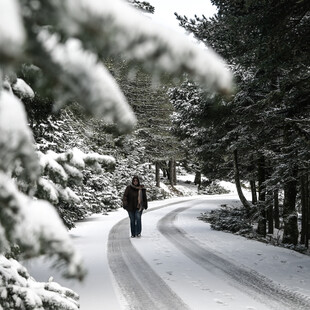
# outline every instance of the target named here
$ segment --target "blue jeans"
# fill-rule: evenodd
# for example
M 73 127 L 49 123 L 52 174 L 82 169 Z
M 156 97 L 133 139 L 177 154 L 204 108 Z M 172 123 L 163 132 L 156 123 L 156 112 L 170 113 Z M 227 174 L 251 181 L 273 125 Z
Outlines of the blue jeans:
M 130 220 L 131 235 L 133 236 L 137 236 L 137 235 L 141 234 L 142 227 L 141 220 L 142 212 L 144 211 L 139 211 L 138 209 L 134 211 L 128 211 L 129 216 Z

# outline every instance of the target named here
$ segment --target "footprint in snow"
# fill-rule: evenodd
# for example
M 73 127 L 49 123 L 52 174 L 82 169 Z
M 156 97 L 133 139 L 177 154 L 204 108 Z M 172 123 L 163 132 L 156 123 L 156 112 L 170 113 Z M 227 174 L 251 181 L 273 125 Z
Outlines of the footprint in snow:
M 158 260 L 160 259 L 153 259 L 153 261 L 157 264 L 155 265 L 160 265 L 163 263 Z
M 226 305 L 226 303 L 221 300 L 217 299 L 214 299 L 215 302 L 219 304 Z
M 213 292 L 213 290 L 206 287 L 201 288 L 202 292 L 203 291 Z
M 191 281 L 191 283 L 192 283 L 194 287 L 200 287 L 200 285 L 198 281 Z
M 235 299 L 233 295 L 229 293 L 225 293 L 225 297 L 226 297 L 232 300 Z

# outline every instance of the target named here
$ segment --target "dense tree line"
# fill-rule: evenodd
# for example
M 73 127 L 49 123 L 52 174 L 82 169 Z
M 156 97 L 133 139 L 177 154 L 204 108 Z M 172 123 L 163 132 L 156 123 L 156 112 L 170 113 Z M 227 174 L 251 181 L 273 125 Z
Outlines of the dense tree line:
M 211 46 L 228 61 L 235 75 L 236 88 L 234 96 L 226 100 L 213 96 L 207 95 L 189 82 L 171 91 L 171 99 L 179 112 L 174 116 L 179 134 L 188 137 L 193 137 L 195 151 L 202 163 L 202 170 L 208 177 L 235 179 L 237 186 L 241 178 L 250 182 L 252 193 L 252 204 L 244 198 L 240 185 L 238 189 L 241 200 L 250 213 L 254 203 L 258 211 L 258 232 L 263 235 L 273 232 L 274 227 L 284 229 L 283 242 L 296 245 L 299 241 L 308 247 L 310 233 L 309 160 L 309 129 L 310 104 L 309 73 L 310 3 L 306 1 L 219 1 L 215 0 L 211 2 L 218 7 L 218 13 L 209 19 L 203 16 L 190 19 L 176 15 L 180 24 L 200 41 Z M 297 211 L 302 213 L 301 229 L 299 231 Z
M 118 82 L 137 118 L 137 125 L 131 136 L 123 136 L 120 140 L 126 141 L 130 138 L 134 138 L 144 147 L 144 151 L 140 161 L 149 163 L 156 166 L 155 173 L 156 186 L 159 187 L 159 169 L 168 178 L 172 187 L 176 181 L 176 162 L 181 160 L 186 156 L 180 143 L 171 132 L 172 123 L 171 118 L 174 108 L 168 97 L 168 90 L 173 84 L 172 80 L 168 77 L 163 77 L 160 81 L 137 65 L 134 70 L 130 70 L 128 62 L 116 62 L 110 58 L 109 63 L 109 69 Z

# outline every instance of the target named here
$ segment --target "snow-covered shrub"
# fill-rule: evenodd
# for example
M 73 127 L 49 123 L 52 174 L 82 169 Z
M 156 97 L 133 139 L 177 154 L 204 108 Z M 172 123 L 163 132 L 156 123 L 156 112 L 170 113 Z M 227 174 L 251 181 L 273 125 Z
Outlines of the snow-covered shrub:
M 52 278 L 47 283 L 41 282 L 36 282 L 29 274 L 25 267 L 24 267 L 14 259 L 8 259 L 2 255 L 0 255 L 0 309 L 16 309 L 39 310 L 49 309 L 66 310 L 75 310 L 79 309 L 78 300 L 79 298 L 77 294 L 70 289 L 62 287 L 58 284 L 54 282 Z
M 95 175 L 87 171 L 85 173 L 83 181 L 84 185 L 84 190 L 81 194 L 82 200 L 87 204 L 90 211 L 94 213 L 105 212 L 117 209 L 121 206 L 121 198 L 115 186 L 114 181 L 113 173 L 107 173 Z
M 33 256 L 45 253 L 52 256 L 56 254 L 60 260 L 64 261 L 68 264 L 67 275 L 73 276 L 82 277 L 84 273 L 80 260 L 72 247 L 70 239 L 51 205 L 45 201 L 37 200 L 33 200 L 33 187 L 40 177 L 39 160 L 34 148 L 32 135 L 27 123 L 25 112 L 22 103 L 11 92 L 3 90 L 0 94 L 0 155 L 1 159 L 0 166 L 0 222 L 1 226 L 0 233 L 0 251 L 3 253 L 10 249 L 10 245 L 15 244 L 19 245 L 25 256 Z M 24 180 L 27 195 L 21 193 L 17 188 L 16 184 L 10 177 L 14 171 L 18 171 L 19 177 Z
M 224 205 L 222 208 L 210 211 L 211 212 L 201 214 L 199 219 L 211 224 L 211 228 L 216 229 L 214 230 L 229 231 L 235 233 L 246 234 L 252 232 L 253 230 L 252 226 L 249 220 L 245 209 L 241 207 L 242 208 L 231 208 Z
M 58 116 L 49 117 L 46 121 L 36 125 L 34 130 L 37 149 L 44 153 L 49 154 L 52 150 L 56 153 L 64 153 L 71 152 L 77 147 L 84 153 L 106 153 L 109 146 L 106 142 L 106 134 L 99 128 L 98 121 L 93 119 L 85 118 L 77 105 L 71 107 L 63 110 Z M 108 210 L 117 208 L 120 205 L 115 202 L 117 194 L 115 188 L 112 184 L 113 176 L 111 172 L 114 168 L 114 161 L 109 161 L 105 165 L 101 165 L 100 170 L 94 169 L 85 163 L 85 166 L 79 170 L 78 180 L 69 181 L 70 187 L 79 198 L 80 202 L 71 203 L 65 202 L 57 204 L 57 208 L 66 224 L 69 228 L 73 227 L 75 221 L 83 219 L 91 213 L 96 212 L 105 212 Z
M 169 190 L 168 186 L 161 184 L 161 187 L 159 188 L 155 186 L 154 186 L 147 190 L 148 198 L 150 201 L 155 200 L 161 200 L 170 198 L 173 196 L 171 190 Z
M 113 170 L 115 165 L 115 160 L 112 156 L 100 155 L 96 153 L 90 153 L 86 154 L 76 148 L 74 148 L 62 153 L 56 153 L 50 150 L 45 154 L 38 152 L 40 161 L 41 171 L 41 176 L 38 181 L 37 191 L 35 193 L 35 197 L 46 199 L 55 205 L 65 224 L 69 228 L 74 227 L 74 222 L 87 216 L 91 210 L 83 202 L 80 196 L 75 193 L 72 189 L 78 189 L 85 177 L 82 172 L 87 168 L 97 173 L 101 173 L 103 167 L 107 170 Z M 95 191 L 92 198 L 97 194 Z M 91 192 L 86 193 L 91 194 Z
M 211 182 L 207 181 L 203 181 L 199 189 L 199 194 L 206 195 L 224 194 L 228 194 L 230 191 L 226 189 L 217 182 L 215 181 Z
M 306 253 L 308 252 L 309 254 L 309 249 L 305 246 L 301 244 L 294 245 L 292 244 L 278 244 L 281 245 L 286 248 L 302 253 Z
M 258 241 L 286 248 L 302 253 L 307 253 L 308 249 L 304 245 L 296 244 L 298 245 L 284 243 L 281 241 L 283 236 L 283 226 L 278 229 L 274 228 L 274 234 L 268 234 L 264 237 L 256 232 L 257 221 L 259 220 L 260 209 L 255 205 L 249 214 L 247 210 L 243 207 L 234 208 L 226 205 L 222 205 L 220 209 L 213 210 L 202 214 L 197 218 L 211 224 L 211 228 L 216 230 L 230 232 L 240 235 L 250 239 L 254 239 Z

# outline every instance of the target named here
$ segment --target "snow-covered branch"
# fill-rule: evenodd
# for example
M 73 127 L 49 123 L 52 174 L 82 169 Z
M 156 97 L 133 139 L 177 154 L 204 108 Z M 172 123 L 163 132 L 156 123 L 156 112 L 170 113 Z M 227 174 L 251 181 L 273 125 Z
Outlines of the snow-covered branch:
M 65 274 L 70 277 L 75 277 L 82 278 L 85 272 L 82 267 L 80 258 L 74 250 L 68 233 L 54 207 L 44 200 L 35 200 L 19 192 L 12 180 L 1 173 L 0 176 L 0 221 L 2 229 L 0 232 L 1 245 L 17 244 L 21 250 L 21 255 L 25 257 L 33 257 L 42 254 L 46 254 L 52 257 L 56 254 L 59 260 L 67 263 L 67 267 Z M 0 248 L 1 251 L 7 250 L 4 248 Z
M 18 309 L 41 310 L 47 309 L 70 310 L 75 310 L 79 309 L 78 302 L 78 295 L 70 289 L 62 287 L 58 284 L 52 281 L 52 277 L 48 283 L 40 282 L 36 282 L 29 274 L 25 267 L 24 267 L 14 259 L 8 259 L 1 255 L 0 256 L 0 304 L 1 309 Z
M 22 164 L 27 179 L 32 181 L 36 179 L 38 175 L 38 160 L 35 153 L 33 135 L 27 123 L 26 113 L 23 105 L 20 100 L 8 91 L 4 90 L 0 93 L 0 159 L 1 157 L 0 166 L 0 170 L 9 173 L 15 168 L 18 163 Z
M 0 64 L 7 64 L 7 62 L 11 62 L 13 60 L 21 54 L 23 45 L 26 37 L 20 13 L 19 6 L 16 0 L 1 0 L 0 3 Z
M 32 89 L 23 79 L 17 78 L 12 85 L 11 84 L 12 89 L 17 96 L 22 99 L 26 98 L 33 99 L 35 95 L 33 90 Z
M 38 152 L 41 170 L 41 177 L 38 181 L 38 187 L 35 196 L 46 199 L 52 203 L 56 204 L 61 200 L 70 203 L 80 203 L 80 199 L 67 185 L 69 181 L 75 184 L 79 184 L 82 180 L 83 176 L 82 171 L 87 167 L 88 167 L 97 172 L 101 171 L 102 167 L 108 170 L 113 170 L 115 167 L 115 159 L 111 156 L 96 154 L 98 153 L 90 153 L 86 154 L 77 148 L 74 148 L 63 153 L 58 153 L 51 151 L 49 151 L 45 154 Z
M 223 60 L 210 49 L 203 49 L 189 40 L 186 36 L 176 33 L 155 24 L 150 20 L 120 0 L 67 0 L 58 2 L 58 8 L 59 12 L 62 17 L 62 27 L 69 35 L 73 35 L 81 38 L 85 45 L 91 45 L 96 49 L 108 53 L 124 55 L 127 59 L 139 61 L 144 64 L 146 68 L 156 72 L 168 72 L 176 76 L 181 73 L 186 72 L 196 79 L 205 87 L 222 92 L 226 93 L 231 91 L 232 83 L 232 75 L 225 65 Z M 88 38 L 92 38 L 91 43 Z M 96 40 L 92 39 L 96 36 Z
M 130 4 L 136 8 L 137 8 L 147 13 L 153 13 L 155 12 L 155 8 L 148 2 L 144 1 L 131 0 L 127 0 L 129 4 Z
M 70 96 L 72 100 L 76 100 L 80 103 L 93 115 L 109 122 L 115 122 L 121 132 L 125 132 L 131 129 L 135 125 L 136 119 L 130 107 L 116 82 L 104 65 L 100 63 L 96 55 L 89 51 L 83 50 L 81 42 L 76 39 L 70 39 L 64 44 L 60 43 L 56 35 L 50 35 L 47 30 L 42 30 L 38 37 L 44 48 L 50 55 L 52 62 L 60 68 L 59 77 L 64 87 L 64 93 L 70 91 Z M 62 99 L 57 102 L 60 108 L 66 101 Z

